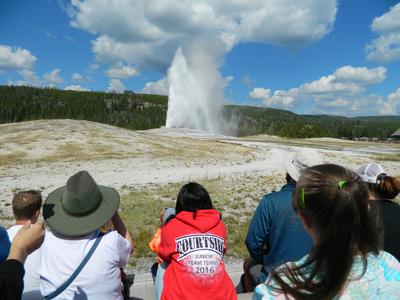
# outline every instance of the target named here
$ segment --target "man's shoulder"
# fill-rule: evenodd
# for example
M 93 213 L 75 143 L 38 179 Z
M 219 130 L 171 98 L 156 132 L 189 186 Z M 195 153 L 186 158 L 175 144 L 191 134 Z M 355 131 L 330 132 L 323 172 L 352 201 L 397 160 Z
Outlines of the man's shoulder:
M 7 229 L 7 233 L 10 241 L 12 241 L 14 237 L 18 231 L 23 225 L 15 225 L 11 226 L 11 227 Z
M 290 199 L 292 198 L 292 193 L 294 189 L 294 185 L 288 184 L 284 184 L 279 191 L 274 191 L 266 194 L 262 197 L 262 201 L 273 201 L 279 199 L 285 198 Z
M 83 236 L 73 237 L 63 235 L 53 231 L 53 230 L 49 229 L 45 231 L 45 239 L 43 245 L 52 244 L 59 244 L 65 245 L 72 244 L 87 243 L 87 241 L 93 239 L 97 236 L 98 232 L 97 230 Z

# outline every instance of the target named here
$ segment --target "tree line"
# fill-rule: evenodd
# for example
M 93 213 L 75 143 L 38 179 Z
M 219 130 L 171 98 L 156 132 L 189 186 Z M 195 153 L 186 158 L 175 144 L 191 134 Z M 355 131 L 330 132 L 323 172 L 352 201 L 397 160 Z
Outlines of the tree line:
M 8 123 L 42 119 L 71 119 L 88 120 L 136 130 L 142 130 L 161 127 L 165 125 L 168 100 L 166 96 L 143 94 L 127 91 L 121 94 L 101 92 L 65 91 L 52 88 L 38 88 L 22 86 L 0 86 L 0 123 Z M 235 120 L 238 136 L 262 134 L 268 134 L 294 138 L 315 137 L 355 138 L 364 136 L 385 139 L 400 127 L 400 116 L 364 117 L 349 118 L 337 116 L 319 115 L 299 115 L 285 110 L 248 106 L 226 105 L 222 112 L 225 120 Z

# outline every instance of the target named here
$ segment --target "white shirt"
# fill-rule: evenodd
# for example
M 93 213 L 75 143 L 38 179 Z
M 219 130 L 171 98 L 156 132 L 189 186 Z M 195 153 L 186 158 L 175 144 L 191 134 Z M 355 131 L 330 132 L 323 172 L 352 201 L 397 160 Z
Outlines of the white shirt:
M 130 255 L 130 245 L 127 240 L 115 231 L 111 231 L 104 235 L 98 246 L 88 262 L 68 288 L 57 297 L 57 299 L 105 299 L 123 299 L 121 292 L 122 288 L 120 268 L 124 267 L 128 262 Z M 41 248 L 41 257 L 39 270 L 40 278 L 40 288 L 42 295 L 48 295 L 53 292 L 67 280 L 73 273 L 82 261 L 92 246 L 97 235 L 97 231 L 82 237 L 74 238 L 57 235 L 50 231 L 46 232 L 45 239 Z
M 39 248 L 28 256 L 25 262 L 24 267 L 25 271 L 24 280 L 24 293 L 22 299 L 33 299 L 36 297 L 27 297 L 29 293 L 29 295 L 33 295 L 35 290 L 38 291 L 39 289 L 39 274 L 38 272 L 40 256 L 40 248 Z M 7 230 L 10 242 L 14 239 L 14 237 L 19 230 L 23 225 L 14 225 Z

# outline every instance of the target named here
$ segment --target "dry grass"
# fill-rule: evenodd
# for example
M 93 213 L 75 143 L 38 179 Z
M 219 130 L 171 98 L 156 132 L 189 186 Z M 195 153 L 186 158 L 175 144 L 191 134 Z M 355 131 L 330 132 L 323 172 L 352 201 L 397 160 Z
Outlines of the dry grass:
M 17 150 L 7 154 L 0 154 L 0 166 L 14 165 L 18 164 L 22 162 L 26 159 L 27 155 L 27 154 L 25 151 Z
M 227 255 L 233 257 L 244 257 L 247 253 L 244 242 L 249 223 L 260 198 L 266 193 L 274 189 L 278 184 L 283 182 L 283 176 L 274 177 L 256 176 L 246 175 L 242 177 L 235 177 L 198 180 L 208 191 L 213 201 L 213 206 L 222 213 L 222 218 L 226 225 L 228 234 L 228 243 L 229 247 Z M 175 199 L 180 189 L 185 182 L 173 183 L 162 186 L 151 186 L 140 188 L 134 188 L 124 187 L 124 191 L 122 195 L 120 214 L 134 238 L 135 244 L 135 258 L 151 257 L 155 257 L 148 248 L 148 244 L 159 225 L 159 212 L 166 207 L 175 207 Z

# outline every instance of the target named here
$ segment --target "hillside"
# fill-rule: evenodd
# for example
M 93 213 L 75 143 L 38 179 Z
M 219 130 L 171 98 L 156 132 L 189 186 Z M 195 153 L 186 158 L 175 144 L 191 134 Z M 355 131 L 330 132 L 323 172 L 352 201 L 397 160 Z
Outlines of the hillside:
M 9 86 L 0 86 L 0 124 L 42 119 L 69 119 L 88 120 L 130 129 L 142 130 L 154 128 L 159 128 L 165 124 L 167 109 L 167 96 L 139 94 L 128 91 L 122 94 L 95 92 L 63 91 L 57 89 Z M 348 118 L 339 116 L 321 115 L 300 115 L 287 111 L 277 109 L 249 106 L 226 105 L 222 113 L 227 120 L 236 120 L 238 136 L 244 136 L 262 134 L 267 134 L 293 138 L 316 137 L 352 138 L 365 136 L 386 139 L 396 130 L 400 127 L 400 116 L 381 116 Z

